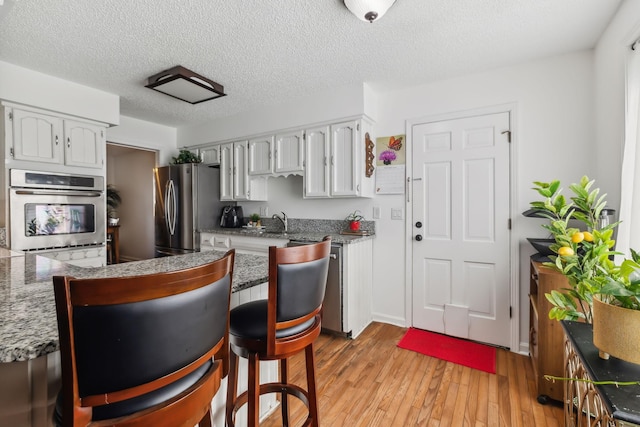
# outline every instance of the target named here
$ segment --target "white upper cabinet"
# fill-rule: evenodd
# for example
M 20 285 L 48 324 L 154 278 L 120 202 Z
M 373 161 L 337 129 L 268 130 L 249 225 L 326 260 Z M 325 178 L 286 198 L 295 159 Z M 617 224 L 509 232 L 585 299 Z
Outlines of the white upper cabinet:
M 233 200 L 233 143 L 219 145 L 220 163 L 220 200 L 227 201 Z
M 69 120 L 64 120 L 65 138 L 65 163 L 72 166 L 93 167 L 97 168 L 102 167 L 103 163 L 104 153 L 106 149 L 105 128 L 87 123 Z
M 330 160 L 331 182 L 331 196 L 358 196 L 359 187 L 358 179 L 357 151 L 357 144 L 359 141 L 359 123 L 355 121 L 350 121 L 331 125 L 331 155 Z
M 363 129 L 368 123 L 361 119 L 342 122 L 307 130 L 305 142 L 304 194 L 305 198 L 336 197 L 373 197 L 374 177 L 365 175 L 366 148 Z
M 308 198 L 321 197 L 329 197 L 329 192 L 330 178 L 329 171 L 330 141 L 330 129 L 328 125 L 316 128 L 306 129 L 305 140 L 304 196 Z
M 275 152 L 274 173 L 277 175 L 302 174 L 304 167 L 304 131 L 299 131 L 279 134 L 275 136 Z
M 274 140 L 274 136 L 268 136 L 251 139 L 248 143 L 248 175 L 271 175 L 273 172 L 273 158 L 272 154 L 273 150 Z
M 218 157 L 221 171 L 221 200 L 249 200 L 262 201 L 267 200 L 267 183 L 269 177 L 296 175 L 302 175 L 304 183 L 303 198 L 359 197 L 373 197 L 375 185 L 372 166 L 373 146 L 370 142 L 368 150 L 364 139 L 371 125 L 365 117 L 303 129 L 288 130 L 269 135 L 256 137 L 249 140 L 214 144 L 199 149 L 200 156 L 206 164 L 215 164 Z
M 221 200 L 234 200 L 238 201 L 247 200 L 253 200 L 260 201 L 267 200 L 267 181 L 263 178 L 252 178 L 248 173 L 248 141 L 239 141 L 220 145 L 220 178 Z
M 233 200 L 247 200 L 249 196 L 248 158 L 248 141 L 233 142 Z
M 49 163 L 90 168 L 103 168 L 106 151 L 106 127 L 102 125 L 59 117 L 30 109 L 5 108 L 5 128 L 11 132 L 5 132 L 5 142 L 10 148 L 8 157 L 16 160 L 43 163 Z
M 14 109 L 8 109 L 8 115 L 9 125 L 13 130 L 13 158 L 20 160 L 54 163 L 62 163 L 62 152 L 61 147 L 63 143 L 63 120 L 57 117 L 30 111 L 26 111 Z
M 208 165 L 216 165 L 220 164 L 220 155 L 221 145 L 214 145 L 214 146 L 202 148 L 199 151 L 200 158 L 202 163 Z

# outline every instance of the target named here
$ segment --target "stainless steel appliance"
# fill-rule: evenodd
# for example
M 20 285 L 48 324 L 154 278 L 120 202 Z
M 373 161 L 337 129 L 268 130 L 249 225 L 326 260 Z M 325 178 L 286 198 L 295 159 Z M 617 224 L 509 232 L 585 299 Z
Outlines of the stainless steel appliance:
M 220 227 L 225 228 L 238 228 L 242 227 L 243 223 L 243 210 L 241 206 L 237 206 L 229 205 L 222 208 L 220 224 Z
M 342 251 L 343 249 L 341 244 L 332 244 L 331 248 L 327 282 L 323 303 L 322 316 L 322 330 L 349 337 L 351 336 L 351 331 L 345 331 L 343 303 Z M 307 244 L 310 242 L 289 241 L 288 246 L 297 246 Z
M 100 176 L 74 175 L 58 173 L 12 169 L 10 175 L 9 207 L 10 215 L 9 242 L 12 250 L 50 250 L 54 248 L 66 248 L 89 245 L 105 246 L 106 211 L 104 189 L 104 178 Z
M 155 251 L 156 257 L 175 255 L 200 251 L 199 231 L 205 229 L 213 229 L 219 222 L 222 205 L 220 198 L 219 168 L 210 167 L 199 164 L 190 163 L 160 167 L 155 169 Z

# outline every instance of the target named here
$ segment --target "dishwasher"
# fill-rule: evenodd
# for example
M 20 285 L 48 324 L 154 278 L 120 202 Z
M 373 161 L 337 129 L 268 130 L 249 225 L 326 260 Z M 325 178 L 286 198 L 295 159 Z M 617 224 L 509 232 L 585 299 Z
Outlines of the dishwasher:
M 336 334 L 348 337 L 351 335 L 344 330 L 343 308 L 342 269 L 342 244 L 332 244 L 331 248 L 326 289 L 323 304 L 322 315 L 322 330 L 329 333 Z M 290 241 L 287 246 L 301 246 L 312 242 Z

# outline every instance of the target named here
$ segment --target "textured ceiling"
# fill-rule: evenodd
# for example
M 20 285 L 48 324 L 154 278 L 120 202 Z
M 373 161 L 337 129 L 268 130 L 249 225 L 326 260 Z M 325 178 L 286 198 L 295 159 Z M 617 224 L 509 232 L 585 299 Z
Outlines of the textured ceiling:
M 121 114 L 176 127 L 204 122 L 265 106 L 275 105 L 312 93 L 335 90 L 344 85 L 367 82 L 376 90 L 386 90 L 420 84 L 558 54 L 592 48 L 616 11 L 622 0 L 398 0 L 385 15 L 373 24 L 360 21 L 345 8 L 342 0 L 280 0 L 272 1 L 236 0 L 5 0 L 0 13 L 0 60 L 116 94 L 121 97 Z M 191 105 L 145 88 L 146 77 L 176 65 L 182 65 L 223 85 L 228 96 L 196 105 Z

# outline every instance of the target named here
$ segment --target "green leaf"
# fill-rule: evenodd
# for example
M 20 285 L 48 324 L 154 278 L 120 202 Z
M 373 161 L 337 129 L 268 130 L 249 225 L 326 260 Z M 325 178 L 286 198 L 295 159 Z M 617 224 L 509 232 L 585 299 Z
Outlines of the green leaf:
M 554 180 L 549 183 L 549 188 L 552 193 L 553 194 L 557 193 L 559 189 L 560 185 L 560 181 L 558 180 Z

